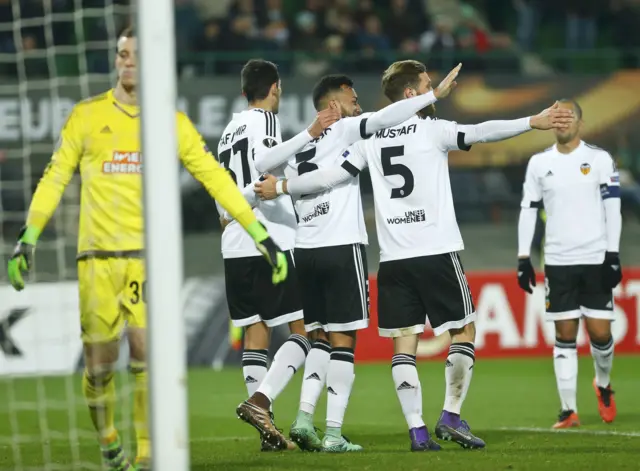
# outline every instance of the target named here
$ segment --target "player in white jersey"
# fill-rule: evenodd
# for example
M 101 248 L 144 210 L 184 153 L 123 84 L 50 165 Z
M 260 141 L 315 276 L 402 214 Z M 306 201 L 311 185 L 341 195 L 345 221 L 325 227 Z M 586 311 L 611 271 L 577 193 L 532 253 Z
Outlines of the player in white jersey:
M 460 409 L 468 388 L 474 363 L 475 309 L 458 253 L 464 247 L 456 220 L 450 186 L 447 155 L 450 150 L 469 150 L 472 144 L 506 139 L 534 128 L 547 129 L 571 119 L 569 111 L 551 108 L 534 117 L 508 121 L 491 121 L 475 125 L 463 125 L 433 118 L 435 107 L 429 106 L 399 125 L 379 131 L 370 139 L 358 142 L 342 154 L 342 164 L 281 182 L 277 185 L 291 195 L 320 191 L 352 181 L 365 166 L 370 168 L 375 204 L 377 232 L 381 250 L 381 260 L 378 276 L 379 335 L 394 338 L 392 373 L 399 400 L 410 430 L 411 449 L 415 451 L 439 450 L 440 446 L 432 440 L 422 418 L 421 388 L 416 368 L 416 354 L 419 335 L 423 333 L 427 317 L 436 335 L 449 332 L 453 340 L 446 362 L 446 400 L 435 431 L 439 438 L 454 440 L 466 448 L 481 448 L 485 443 L 471 433 L 466 421 L 460 419 Z M 422 97 L 432 89 L 425 65 L 415 61 L 403 61 L 392 64 L 384 74 L 382 82 L 385 95 L 395 103 L 417 95 Z M 262 197 L 270 198 L 278 194 L 270 180 L 260 184 Z
M 275 355 L 270 371 L 283 383 L 302 365 L 311 347 L 305 329 L 293 254 L 297 222 L 291 198 L 283 198 L 273 201 L 259 201 L 253 191 L 253 183 L 261 177 L 254 164 L 255 156 L 271 152 L 277 144 L 283 147 L 279 122 L 277 116 L 281 91 L 279 74 L 275 64 L 262 60 L 251 60 L 243 68 L 241 74 L 242 90 L 248 101 L 248 109 L 234 115 L 222 134 L 218 147 L 218 157 L 222 165 L 227 169 L 254 209 L 257 218 L 272 232 L 272 236 L 287 257 L 289 274 L 285 282 L 273 285 L 271 270 L 238 222 L 232 221 L 225 225 L 221 245 L 224 262 L 227 299 L 230 315 L 234 325 L 245 329 L 242 363 L 244 380 L 250 398 L 261 385 L 267 375 L 267 355 L 271 328 L 288 323 L 292 334 Z M 312 135 L 319 136 L 325 125 L 331 124 L 339 118 L 339 113 L 323 113 L 308 130 Z M 273 448 L 263 436 L 262 449 L 266 451 Z M 294 447 L 293 443 L 284 441 L 279 448 Z M 267 413 L 261 419 L 269 424 L 273 421 Z M 222 208 L 218 205 L 219 214 L 224 214 Z
M 619 254 L 619 244 L 622 226 L 619 175 L 611 155 L 604 150 L 586 143 L 581 139 L 582 111 L 578 103 L 573 100 L 561 100 L 561 107 L 574 110 L 577 118 L 575 124 L 565 131 L 556 131 L 556 144 L 531 158 L 526 171 L 518 230 L 518 281 L 523 290 L 532 293 L 531 285 L 536 286 L 535 273 L 530 260 L 530 251 L 538 209 L 544 207 L 546 214 L 545 243 L 544 247 L 546 306 L 547 319 L 555 322 L 556 341 L 553 353 L 555 374 L 561 403 L 561 413 L 553 428 L 566 428 L 580 425 L 576 403 L 578 364 L 576 346 L 580 318 L 583 316 L 590 339 L 595 371 L 593 385 L 598 401 L 600 415 L 605 422 L 612 422 L 616 415 L 616 407 L 610 383 L 614 346 L 610 325 L 614 318 L 612 290 L 620 283 L 622 276 Z
M 329 333 L 331 350 L 311 352 L 306 362 L 298 416 L 289 434 L 303 449 L 335 452 L 358 451 L 362 447 L 351 443 L 342 436 L 341 427 L 354 380 L 354 352 L 356 331 L 367 327 L 369 319 L 368 273 L 364 246 L 367 240 L 358 183 L 356 179 L 318 195 L 303 196 L 295 200 L 299 223 L 296 239 L 296 264 L 307 331 L 323 330 Z M 343 117 L 294 156 L 284 156 L 280 159 L 255 157 L 258 171 L 266 171 L 286 163 L 285 175 L 290 176 L 314 172 L 323 167 L 332 166 L 344 151 L 353 143 L 387 127 L 399 124 L 424 107 L 447 95 L 456 84 L 455 79 L 460 69 L 460 64 L 443 81 L 437 89 L 423 96 L 391 105 L 375 113 L 363 115 L 351 79 L 342 75 L 331 75 L 322 78 L 314 88 L 313 99 L 316 110 L 339 109 Z M 328 396 L 327 409 L 327 428 L 324 438 L 321 442 L 313 427 L 313 413 L 326 379 Z M 270 402 L 262 402 L 263 407 L 267 407 Z

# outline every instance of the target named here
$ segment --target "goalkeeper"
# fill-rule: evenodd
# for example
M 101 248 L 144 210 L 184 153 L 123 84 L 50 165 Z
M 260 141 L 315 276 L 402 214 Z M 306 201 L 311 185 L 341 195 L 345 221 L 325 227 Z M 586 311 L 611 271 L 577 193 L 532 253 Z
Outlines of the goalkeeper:
M 83 377 L 83 390 L 107 467 L 112 470 L 148 469 L 151 455 L 147 417 L 146 328 L 142 195 L 139 109 L 137 105 L 136 41 L 133 30 L 127 29 L 118 38 L 116 63 L 118 82 L 114 89 L 76 105 L 64 127 L 51 160 L 33 196 L 26 223 L 8 266 L 9 279 L 16 290 L 24 289 L 23 273 L 29 270 L 32 252 L 42 231 L 58 205 L 65 188 L 78 166 L 82 182 L 77 261 L 82 338 L 86 365 Z M 273 268 L 273 283 L 279 283 L 287 277 L 287 259 L 269 236 L 231 178 L 207 149 L 202 138 L 186 115 L 177 112 L 178 151 L 180 159 L 193 176 L 202 183 L 213 198 L 246 229 Z M 115 395 L 114 366 L 118 358 L 119 344 L 125 325 L 130 346 L 131 372 L 135 378 L 133 414 L 137 440 L 137 457 L 134 465 L 125 456 L 114 422 Z M 152 160 L 154 155 L 144 155 L 145 159 Z

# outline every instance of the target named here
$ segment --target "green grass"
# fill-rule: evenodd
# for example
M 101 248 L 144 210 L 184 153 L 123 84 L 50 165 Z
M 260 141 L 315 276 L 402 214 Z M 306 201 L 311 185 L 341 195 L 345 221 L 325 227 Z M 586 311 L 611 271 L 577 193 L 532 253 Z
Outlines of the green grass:
M 591 386 L 593 368 L 589 357 L 580 359 L 578 404 L 582 427 L 575 432 L 553 433 L 549 429 L 556 417 L 559 407 L 551 359 L 493 361 L 480 359 L 476 365 L 470 391 L 463 408 L 463 414 L 476 434 L 487 441 L 487 450 L 468 451 L 446 442 L 441 453 L 410 453 L 406 426 L 394 391 L 389 365 L 356 365 L 356 379 L 343 431 L 355 442 L 366 447 L 363 453 L 347 455 L 306 454 L 298 451 L 285 453 L 260 453 L 257 433 L 235 417 L 235 407 L 246 395 L 240 371 L 192 370 L 189 375 L 191 461 L 193 470 L 303 470 L 373 470 L 454 469 L 459 466 L 466 470 L 587 470 L 594 469 L 637 470 L 640 457 L 640 383 L 637 357 L 617 357 L 614 363 L 614 385 L 619 413 L 615 424 L 603 424 L 598 414 L 595 396 Z M 79 376 L 68 378 L 0 380 L 0 470 L 16 470 L 15 448 L 11 446 L 12 424 L 17 425 L 26 442 L 19 447 L 23 469 L 45 469 L 45 462 L 55 463 L 58 469 L 97 469 L 98 455 L 81 394 Z M 424 399 L 424 419 L 432 429 L 443 405 L 443 362 L 426 362 L 419 365 Z M 276 423 L 287 431 L 297 408 L 300 379 L 299 374 L 275 404 Z M 38 402 L 38 397 L 48 399 L 46 413 L 23 409 Z M 81 432 L 78 439 L 69 440 L 68 428 L 73 421 Z M 317 425 L 323 428 L 324 400 L 316 413 Z M 131 411 L 131 403 L 124 394 L 119 406 L 127 413 Z M 122 426 L 123 439 L 131 440 L 132 430 Z M 42 438 L 44 429 L 57 432 L 46 440 Z M 117 379 L 121 385 L 128 380 L 124 375 Z M 83 467 L 72 467 L 74 461 L 84 463 Z

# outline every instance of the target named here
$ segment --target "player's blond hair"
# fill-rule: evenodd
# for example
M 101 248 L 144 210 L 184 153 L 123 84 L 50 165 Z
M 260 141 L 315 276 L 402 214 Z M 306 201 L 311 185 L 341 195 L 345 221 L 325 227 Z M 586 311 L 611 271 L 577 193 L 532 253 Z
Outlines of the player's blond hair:
M 396 61 L 388 67 L 383 74 L 382 79 L 382 86 L 383 92 L 387 98 L 394 102 L 404 99 L 404 91 L 406 87 L 417 88 L 420 81 L 420 74 L 427 72 L 426 65 L 418 61 L 412 60 Z

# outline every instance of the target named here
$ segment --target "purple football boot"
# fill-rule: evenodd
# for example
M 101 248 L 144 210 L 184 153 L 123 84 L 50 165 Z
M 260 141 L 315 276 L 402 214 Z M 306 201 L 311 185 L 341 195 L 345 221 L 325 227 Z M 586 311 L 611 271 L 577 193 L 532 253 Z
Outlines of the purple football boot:
M 431 438 L 426 426 L 423 426 L 410 429 L 409 433 L 411 441 L 411 451 L 437 451 L 441 450 L 440 445 Z
M 473 449 L 485 448 L 485 442 L 471 433 L 468 423 L 464 420 L 460 420 L 460 415 L 451 413 L 447 411 L 443 411 L 437 424 L 435 430 L 436 437 L 440 439 L 457 443 L 464 448 Z

